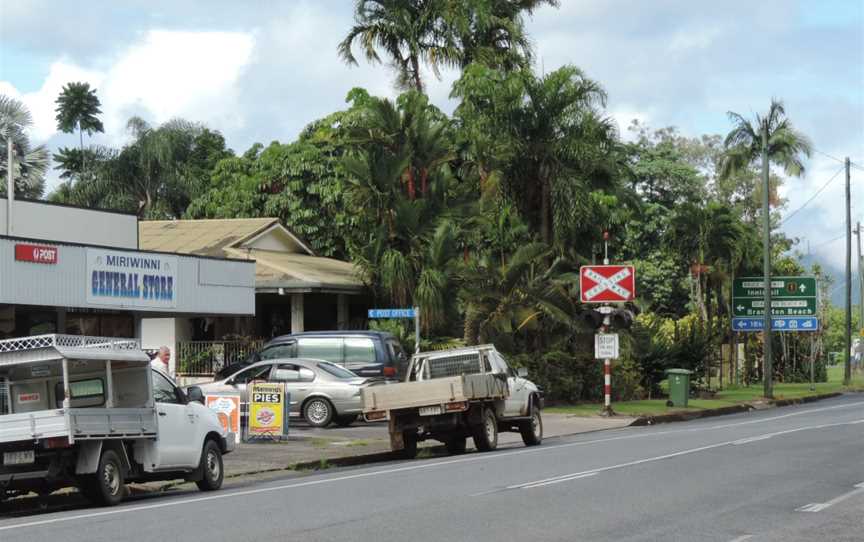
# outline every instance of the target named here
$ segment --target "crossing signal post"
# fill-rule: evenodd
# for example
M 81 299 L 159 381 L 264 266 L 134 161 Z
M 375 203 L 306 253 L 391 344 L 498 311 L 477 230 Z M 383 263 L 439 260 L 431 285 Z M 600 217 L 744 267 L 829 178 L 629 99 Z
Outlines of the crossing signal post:
M 602 412 L 603 416 L 613 416 L 614 412 L 611 405 L 611 360 L 619 358 L 619 334 L 609 332 L 614 329 L 630 329 L 634 316 L 632 312 L 626 309 L 616 309 L 605 304 L 597 309 L 589 310 L 582 314 L 583 321 L 593 329 L 599 332 L 595 334 L 595 358 L 604 362 L 604 406 Z

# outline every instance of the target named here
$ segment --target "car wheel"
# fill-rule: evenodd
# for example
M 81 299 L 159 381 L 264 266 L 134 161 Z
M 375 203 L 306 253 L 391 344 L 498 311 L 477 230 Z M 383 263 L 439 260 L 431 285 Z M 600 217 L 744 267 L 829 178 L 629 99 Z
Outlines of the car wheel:
M 358 419 L 358 415 L 343 415 L 341 416 L 336 416 L 334 421 L 337 426 L 343 427 L 347 427 L 351 425 Z
M 461 437 L 454 437 L 448 438 L 445 442 L 445 446 L 449 454 L 454 455 L 458 455 L 466 453 L 467 443 L 467 438 L 463 436 Z
M 117 453 L 111 449 L 102 451 L 96 473 L 87 476 L 83 481 L 81 488 L 83 494 L 94 503 L 106 506 L 114 506 L 122 501 L 125 488 L 125 483 L 122 463 Z
M 403 439 L 404 447 L 401 451 L 401 456 L 405 459 L 413 459 L 417 456 L 418 448 L 418 436 L 416 432 L 413 431 L 409 432 L 403 432 Z
M 523 422 L 520 427 L 520 431 L 523 441 L 526 446 L 535 446 L 541 444 L 543 436 L 543 423 L 540 409 L 534 404 L 531 409 L 531 415 L 530 420 Z
M 321 398 L 311 398 L 304 406 L 303 413 L 304 417 L 308 424 L 314 427 L 325 427 L 329 425 L 333 419 L 335 414 L 333 406 L 327 399 Z
M 498 438 L 498 426 L 496 417 L 494 411 L 490 409 L 484 409 L 481 423 L 473 428 L 473 438 L 476 448 L 480 451 L 490 451 L 497 448 Z
M 202 472 L 202 478 L 195 482 L 200 491 L 209 491 L 218 490 L 222 485 L 224 477 L 224 472 L 222 454 L 219 445 L 213 440 L 207 440 L 203 448 L 199 466 Z

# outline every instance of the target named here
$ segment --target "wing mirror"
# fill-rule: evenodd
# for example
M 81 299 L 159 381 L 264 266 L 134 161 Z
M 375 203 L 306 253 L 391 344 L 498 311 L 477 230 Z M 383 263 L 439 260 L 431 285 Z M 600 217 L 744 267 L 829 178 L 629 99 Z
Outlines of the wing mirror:
M 516 371 L 518 377 L 523 378 L 527 378 L 528 374 L 528 369 L 524 367 L 519 367 Z
M 198 402 L 204 405 L 205 403 L 205 397 L 203 392 L 201 388 L 197 386 L 192 386 L 187 389 L 186 395 L 189 402 Z

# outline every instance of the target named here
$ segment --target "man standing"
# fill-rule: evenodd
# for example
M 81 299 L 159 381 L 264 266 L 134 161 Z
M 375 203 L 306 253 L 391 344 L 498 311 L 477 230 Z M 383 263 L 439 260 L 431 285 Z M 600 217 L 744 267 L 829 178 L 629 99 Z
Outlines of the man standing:
M 161 371 L 167 375 L 170 375 L 169 368 L 169 362 L 171 354 L 170 349 L 166 346 L 161 346 L 157 354 L 151 362 L 151 367 L 157 369 Z

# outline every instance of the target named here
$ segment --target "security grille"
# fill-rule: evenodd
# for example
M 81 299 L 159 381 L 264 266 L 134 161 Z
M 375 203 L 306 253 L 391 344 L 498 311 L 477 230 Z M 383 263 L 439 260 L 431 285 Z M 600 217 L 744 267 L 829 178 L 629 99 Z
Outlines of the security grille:
M 427 360 L 427 369 L 429 378 L 442 378 L 470 374 L 478 374 L 483 372 L 479 352 L 474 352 L 457 355 L 436 357 Z
M 10 412 L 9 403 L 9 385 L 7 379 L 4 377 L 0 377 L 0 415 L 8 414 Z
M 138 339 L 120 339 L 116 338 L 49 334 L 29 337 L 10 339 L 0 341 L 0 353 L 17 352 L 36 349 L 56 347 L 67 348 L 81 348 L 103 350 L 117 350 L 128 351 L 141 349 Z

